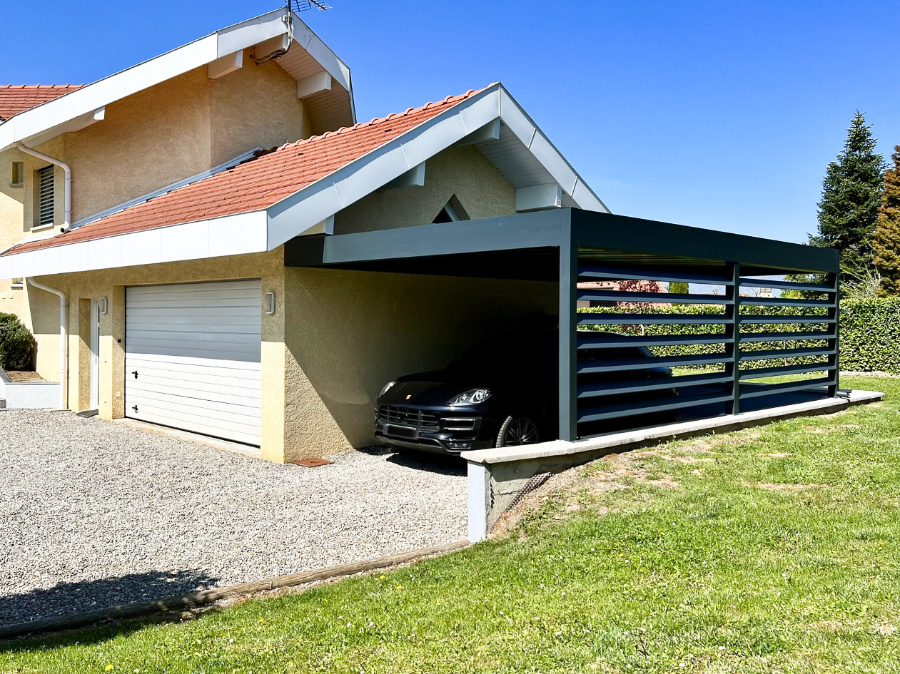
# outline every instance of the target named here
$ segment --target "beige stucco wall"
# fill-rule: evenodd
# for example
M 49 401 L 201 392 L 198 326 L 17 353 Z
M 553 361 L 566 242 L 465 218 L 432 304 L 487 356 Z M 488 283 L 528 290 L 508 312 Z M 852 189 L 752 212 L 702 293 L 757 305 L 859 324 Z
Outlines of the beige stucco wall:
M 40 151 L 70 164 L 73 178 L 72 204 L 73 222 L 218 165 L 256 147 L 268 148 L 311 135 L 305 107 L 296 95 L 296 82 L 275 62 L 258 65 L 246 58 L 242 68 L 216 80 L 209 80 L 206 67 L 199 68 L 106 106 L 105 119 L 77 132 L 61 135 L 36 147 Z M 48 163 L 15 149 L 0 153 L 0 251 L 30 236 L 35 217 L 35 172 Z M 51 381 L 58 381 L 58 305 L 56 297 L 43 291 L 13 289 L 9 280 L 0 280 L 0 311 L 17 314 L 35 334 L 38 344 L 36 367 L 40 375 Z M 62 224 L 64 216 L 63 170 L 55 168 L 55 224 Z M 10 188 L 12 161 L 24 161 L 25 187 Z M 56 279 L 46 279 L 53 286 Z
M 245 54 L 243 67 L 219 79 L 209 81 L 210 126 L 213 131 L 210 140 L 210 165 L 217 166 L 257 146 L 266 149 L 311 136 L 309 119 L 302 101 L 297 99 L 297 82 L 273 60 L 256 66 Z
M 0 153 L 0 250 L 4 250 L 19 240 L 23 231 L 24 204 L 25 192 L 24 187 L 12 187 L 12 164 L 23 160 L 22 153 L 15 148 Z M 13 287 L 10 279 L 1 279 L 0 284 L 0 313 L 14 313 L 21 316 L 26 313 L 27 299 L 23 290 Z
M 372 414 L 376 394 L 386 382 L 403 374 L 439 367 L 484 335 L 526 323 L 535 312 L 557 312 L 557 284 L 332 270 L 284 268 L 282 249 L 268 253 L 53 276 L 39 279 L 66 292 L 69 299 L 68 379 L 69 407 L 78 411 L 89 406 L 89 299 L 107 297 L 110 309 L 101 319 L 100 415 L 108 420 L 124 416 L 124 291 L 126 286 L 262 277 L 262 292 L 276 292 L 276 313 L 262 314 L 262 457 L 277 462 L 330 454 L 372 443 Z M 179 171 L 195 172 L 243 151 L 237 146 L 248 136 L 261 139 L 253 145 L 274 145 L 310 132 L 291 80 L 272 68 L 254 71 L 246 67 L 213 83 L 196 71 L 173 83 L 169 96 L 207 89 L 207 113 L 200 102 L 186 123 L 202 141 L 171 149 Z M 425 186 L 376 192 L 336 215 L 335 234 L 428 224 L 454 194 L 472 219 L 515 213 L 515 190 L 475 147 L 452 148 L 427 161 Z M 106 121 L 47 144 L 42 149 L 95 168 L 75 174 L 75 182 L 97 180 L 84 188 L 79 208 L 104 209 L 102 182 L 115 179 L 115 170 L 88 156 L 89 137 L 116 142 L 105 123 L 124 115 L 140 121 L 142 108 L 148 120 L 168 119 L 164 100 L 127 109 L 127 99 L 119 111 L 110 105 Z M 20 293 L 26 306 L 23 311 L 39 342 L 38 370 L 46 379 L 55 380 L 58 372 L 58 304 L 56 296 L 31 288 Z M 133 139 L 133 150 L 145 157 L 157 157 L 161 167 L 168 153 L 163 146 Z M 121 202 L 138 186 L 137 171 L 124 176 L 113 199 Z M 204 113 L 215 128 L 233 130 L 203 139 L 203 129 L 192 125 Z M 152 174 L 143 178 L 171 183 L 171 176 Z M 267 119 L 268 127 L 252 130 Z M 289 84 L 290 96 L 280 86 Z M 28 203 L 22 209 L 27 221 Z
M 335 219 L 335 235 L 387 228 L 414 226 L 431 223 L 451 197 L 455 194 L 471 219 L 491 217 L 515 213 L 515 189 L 475 147 L 466 146 L 446 149 L 426 162 L 425 185 L 375 192 L 338 213 Z
M 296 421 L 289 425 L 289 446 L 305 452 L 315 450 L 328 454 L 350 447 L 362 447 L 373 443 L 373 414 L 375 399 L 383 385 L 399 376 L 441 367 L 481 337 L 528 324 L 535 313 L 557 313 L 558 289 L 556 283 L 494 280 L 322 269 L 288 269 L 286 273 L 287 336 L 289 390 L 298 393 L 287 400 L 287 417 Z

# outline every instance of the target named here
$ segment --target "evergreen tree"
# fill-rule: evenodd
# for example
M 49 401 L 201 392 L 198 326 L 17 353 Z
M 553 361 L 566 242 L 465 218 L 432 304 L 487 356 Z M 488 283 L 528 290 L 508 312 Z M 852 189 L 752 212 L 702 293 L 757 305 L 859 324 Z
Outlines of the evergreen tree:
M 874 152 L 877 140 L 872 137 L 871 126 L 867 125 L 862 114 L 857 111 L 852 121 L 844 149 L 828 167 L 823 183 L 822 198 L 818 205 L 818 235 L 809 237 L 812 245 L 840 250 L 842 281 L 859 280 L 872 272 L 875 263 L 872 243 L 884 186 L 883 179 L 884 165 L 883 156 Z
M 884 173 L 884 189 L 873 246 L 875 254 L 875 263 L 878 271 L 881 275 L 880 295 L 900 295 L 900 145 L 896 145 L 892 158 L 895 166 Z
M 686 282 L 669 282 L 668 293 L 689 294 L 689 284 Z

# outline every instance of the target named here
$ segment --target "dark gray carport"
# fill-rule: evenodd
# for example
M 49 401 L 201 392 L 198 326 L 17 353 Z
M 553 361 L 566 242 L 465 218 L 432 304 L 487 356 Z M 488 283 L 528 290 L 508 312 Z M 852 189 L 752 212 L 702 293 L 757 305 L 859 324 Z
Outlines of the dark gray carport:
M 296 238 L 285 245 L 285 265 L 491 278 L 558 281 L 560 329 L 559 360 L 559 439 L 572 440 L 584 434 L 590 423 L 615 416 L 632 416 L 663 409 L 691 409 L 702 414 L 735 413 L 751 405 L 756 408 L 785 404 L 784 395 L 834 396 L 838 386 L 838 257 L 836 251 L 723 232 L 574 209 L 559 209 L 493 218 L 330 236 Z M 632 345 L 719 344 L 723 351 L 705 356 L 675 356 L 655 358 L 653 365 L 684 366 L 701 364 L 718 367 L 718 371 L 674 377 L 681 398 L 620 406 L 608 402 L 624 392 L 640 392 L 648 387 L 647 379 L 579 387 L 579 376 L 597 368 L 579 355 L 606 345 L 588 333 L 579 335 L 578 325 L 666 324 L 709 325 L 712 333 L 690 336 L 634 336 Z M 637 314 L 587 314 L 577 312 L 578 299 L 613 301 L 723 305 L 721 316 Z M 629 280 L 683 281 L 725 288 L 724 294 L 690 293 L 683 295 L 578 289 L 579 281 Z M 801 290 L 818 295 L 810 299 L 743 297 L 740 289 L 753 287 Z M 789 317 L 742 313 L 741 308 L 752 306 L 791 306 L 816 311 L 818 315 Z M 792 273 L 824 274 L 825 284 L 802 284 L 758 278 Z M 814 379 L 755 385 L 750 380 L 772 376 L 796 376 L 812 372 L 825 373 Z M 742 325 L 797 325 L 791 332 L 741 332 Z M 600 367 L 630 371 L 648 368 L 648 363 L 622 361 Z M 795 363 L 750 369 L 754 363 L 787 359 Z M 745 350 L 740 345 L 770 343 L 782 348 Z M 784 348 L 786 340 L 801 347 Z

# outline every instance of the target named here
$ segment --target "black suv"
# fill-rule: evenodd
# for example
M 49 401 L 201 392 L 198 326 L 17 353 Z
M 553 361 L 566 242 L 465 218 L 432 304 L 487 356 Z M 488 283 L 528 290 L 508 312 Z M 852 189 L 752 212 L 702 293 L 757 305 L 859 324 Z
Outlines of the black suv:
M 375 413 L 375 436 L 377 441 L 398 448 L 450 454 L 475 449 L 528 444 L 557 438 L 558 420 L 558 333 L 556 329 L 530 332 L 510 332 L 498 334 L 479 342 L 442 369 L 403 376 L 385 386 L 378 396 Z M 588 358 L 594 360 L 610 360 L 652 358 L 652 354 L 644 347 L 626 346 L 593 350 Z M 670 368 L 658 367 L 629 372 L 612 372 L 593 375 L 599 381 L 628 378 L 656 378 L 672 376 Z M 599 333 L 593 330 L 590 335 L 603 335 L 610 340 L 626 342 L 627 337 L 613 333 Z M 670 397 L 676 395 L 673 389 L 638 395 Z

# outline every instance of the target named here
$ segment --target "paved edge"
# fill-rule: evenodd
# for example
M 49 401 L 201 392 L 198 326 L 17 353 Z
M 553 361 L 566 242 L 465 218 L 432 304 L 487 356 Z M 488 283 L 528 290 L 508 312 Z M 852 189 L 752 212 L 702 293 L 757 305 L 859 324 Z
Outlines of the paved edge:
M 472 546 L 469 541 L 458 541 L 453 543 L 357 562 L 280 576 L 262 580 L 243 583 L 148 601 L 132 603 L 91 611 L 27 622 L 0 626 L 0 641 L 30 634 L 58 631 L 89 626 L 99 622 L 111 621 L 148 616 L 171 611 L 186 610 L 207 606 L 222 599 L 349 576 L 367 571 L 382 569 L 413 561 L 438 556 Z

